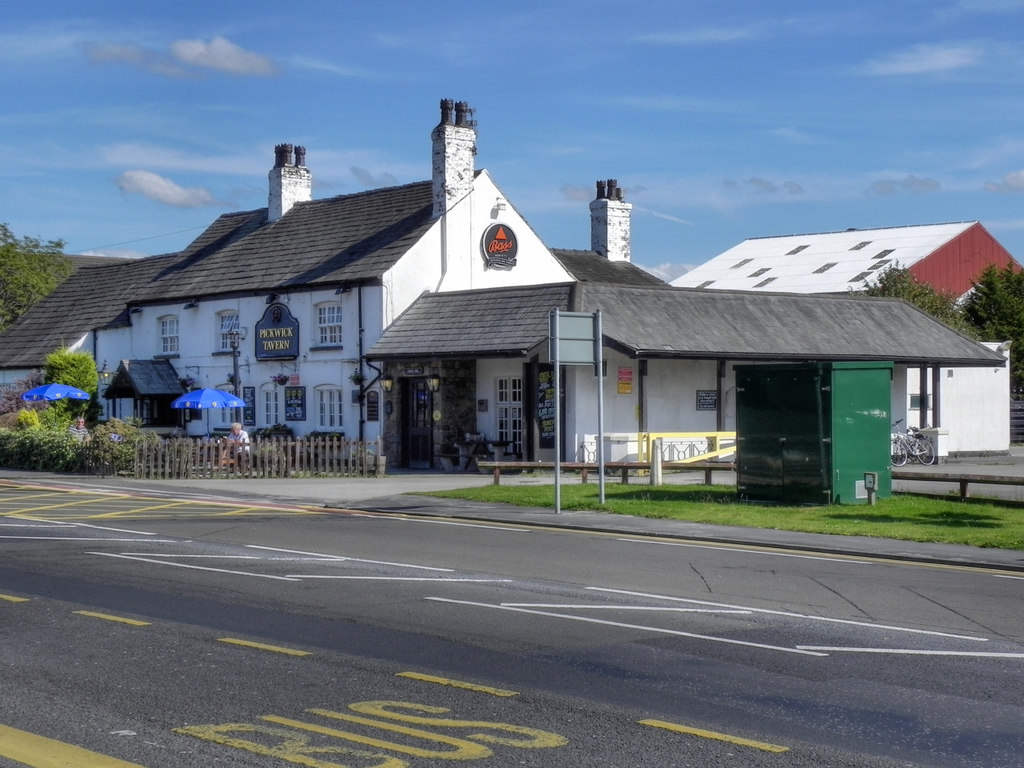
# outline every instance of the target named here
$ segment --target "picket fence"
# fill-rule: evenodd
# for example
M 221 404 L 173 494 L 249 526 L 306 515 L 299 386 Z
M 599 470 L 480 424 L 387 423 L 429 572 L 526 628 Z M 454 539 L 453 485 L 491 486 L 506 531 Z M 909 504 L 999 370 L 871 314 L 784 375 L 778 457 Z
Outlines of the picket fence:
M 211 440 L 187 438 L 171 438 L 157 442 L 146 441 L 139 444 L 135 452 L 134 477 L 140 479 L 231 478 L 280 478 L 299 477 L 384 476 L 386 468 L 386 458 L 382 453 L 381 441 L 360 441 L 329 435 L 300 438 L 271 437 L 254 439 L 246 452 L 236 453 L 235 446 L 225 440 Z

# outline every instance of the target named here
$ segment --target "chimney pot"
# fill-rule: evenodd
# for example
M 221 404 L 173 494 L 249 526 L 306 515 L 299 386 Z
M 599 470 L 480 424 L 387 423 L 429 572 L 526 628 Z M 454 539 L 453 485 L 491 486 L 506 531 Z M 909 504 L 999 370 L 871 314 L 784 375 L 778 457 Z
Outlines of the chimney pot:
M 450 125 L 452 122 L 452 113 L 454 106 L 453 100 L 449 99 L 443 99 L 440 103 L 441 116 L 440 123 L 442 125 Z
M 300 166 L 305 166 L 305 162 L 306 148 L 303 146 L 295 146 L 295 166 L 302 167 Z

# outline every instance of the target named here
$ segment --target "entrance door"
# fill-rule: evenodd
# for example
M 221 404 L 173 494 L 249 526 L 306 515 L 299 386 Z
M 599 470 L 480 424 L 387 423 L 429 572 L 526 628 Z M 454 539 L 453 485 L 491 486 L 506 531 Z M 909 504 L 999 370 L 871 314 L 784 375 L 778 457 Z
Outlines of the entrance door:
M 402 428 L 406 465 L 410 468 L 431 468 L 433 455 L 432 446 L 433 421 L 432 414 L 432 394 L 429 390 L 425 378 L 406 379 L 405 397 L 403 403 Z

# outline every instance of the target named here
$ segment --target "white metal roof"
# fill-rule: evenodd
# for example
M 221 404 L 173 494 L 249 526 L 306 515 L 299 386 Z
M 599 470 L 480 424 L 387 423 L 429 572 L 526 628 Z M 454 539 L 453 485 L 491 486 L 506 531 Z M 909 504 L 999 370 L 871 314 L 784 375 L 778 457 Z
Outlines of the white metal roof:
M 972 221 L 953 223 L 873 229 L 854 229 L 836 232 L 757 238 L 748 239 L 672 281 L 673 286 L 711 289 L 808 293 L 840 293 L 863 290 L 864 284 L 873 282 L 873 276 L 892 266 L 908 268 L 976 224 Z

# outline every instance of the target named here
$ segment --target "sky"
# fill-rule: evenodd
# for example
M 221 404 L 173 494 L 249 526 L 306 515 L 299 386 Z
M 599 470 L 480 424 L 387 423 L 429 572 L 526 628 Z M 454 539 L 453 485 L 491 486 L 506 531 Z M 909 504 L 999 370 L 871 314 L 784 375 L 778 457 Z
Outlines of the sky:
M 751 237 L 978 220 L 1022 263 L 1024 251 L 1024 0 L 650 0 L 432 0 L 242 2 L 7 0 L 0 35 L 0 219 L 16 236 L 65 241 L 65 253 L 142 256 L 180 251 L 221 213 L 266 207 L 268 174 L 279 142 L 305 146 L 316 199 L 429 179 L 432 130 L 443 98 L 469 102 L 477 122 L 477 161 L 550 248 L 590 248 L 589 204 L 598 179 L 615 178 L 632 205 L 632 261 L 668 280 Z

